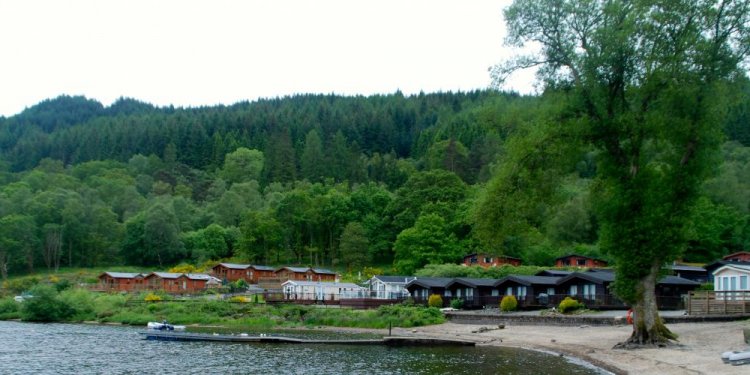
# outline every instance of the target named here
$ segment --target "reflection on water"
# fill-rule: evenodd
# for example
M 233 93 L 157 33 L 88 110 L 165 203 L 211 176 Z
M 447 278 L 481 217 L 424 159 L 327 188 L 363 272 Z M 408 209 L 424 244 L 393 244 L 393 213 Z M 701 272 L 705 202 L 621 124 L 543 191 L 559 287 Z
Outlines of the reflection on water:
M 10 322 L 0 322 L 0 373 L 5 374 L 251 374 L 502 374 L 597 374 L 597 370 L 570 363 L 563 358 L 542 353 L 509 348 L 483 347 L 407 347 L 275 344 L 240 344 L 197 342 L 169 342 L 144 340 L 135 327 L 59 324 L 37 324 Z

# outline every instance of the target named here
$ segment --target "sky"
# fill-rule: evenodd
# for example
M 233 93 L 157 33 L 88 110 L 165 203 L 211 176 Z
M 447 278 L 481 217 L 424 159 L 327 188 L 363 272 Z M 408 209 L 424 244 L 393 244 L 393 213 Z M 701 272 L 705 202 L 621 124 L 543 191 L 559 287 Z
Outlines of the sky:
M 205 0 L 0 0 L 0 116 L 11 116 L 43 100 L 61 95 L 82 95 L 109 105 L 120 97 L 130 97 L 160 106 L 204 106 L 306 93 L 353 95 L 389 94 L 399 90 L 406 95 L 444 91 L 464 91 L 487 88 L 490 83 L 488 69 L 515 53 L 502 45 L 505 34 L 502 9 L 510 4 L 510 0 Z M 523 93 L 533 93 L 533 72 L 523 72 L 513 76 L 506 88 Z

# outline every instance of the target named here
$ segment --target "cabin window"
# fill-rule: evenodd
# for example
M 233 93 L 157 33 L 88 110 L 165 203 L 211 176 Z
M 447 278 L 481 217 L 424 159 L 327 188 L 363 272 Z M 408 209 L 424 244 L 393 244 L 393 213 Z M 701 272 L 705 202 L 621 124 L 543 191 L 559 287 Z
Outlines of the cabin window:
M 527 290 L 526 286 L 519 286 L 518 289 L 518 299 L 525 299 L 527 294 Z
M 473 289 L 469 288 L 466 288 L 465 292 L 465 296 L 469 298 L 473 297 Z
M 511 287 L 507 287 L 506 291 L 506 295 L 512 295 L 513 293 L 513 288 Z
M 572 296 L 574 296 L 578 294 L 577 291 L 577 285 L 571 285 L 570 287 L 569 294 Z
M 452 297 L 452 292 L 450 290 L 446 290 L 444 293 L 445 296 L 448 297 Z M 460 290 L 457 290 L 457 296 L 460 297 Z
M 486 262 L 484 263 L 492 263 L 493 259 L 490 257 L 485 257 L 484 261 Z
M 491 296 L 495 297 L 499 296 L 499 290 L 495 289 L 492 289 L 491 294 Z
M 583 287 L 583 295 L 585 299 L 595 299 L 595 294 L 596 290 L 594 284 L 584 284 Z
M 579 258 L 578 260 L 577 258 L 577 265 L 581 266 L 585 266 L 586 264 L 586 259 Z
M 716 280 L 715 290 L 717 291 L 721 291 L 722 289 L 722 277 L 717 277 Z
M 548 288 L 547 290 L 547 294 L 550 295 L 554 295 L 555 293 L 555 292 L 554 288 Z
M 737 289 L 736 285 L 737 279 L 735 276 L 731 276 L 733 277 L 730 277 L 730 289 L 728 290 L 734 291 L 738 290 Z
M 740 290 L 748 290 L 748 276 L 740 276 Z

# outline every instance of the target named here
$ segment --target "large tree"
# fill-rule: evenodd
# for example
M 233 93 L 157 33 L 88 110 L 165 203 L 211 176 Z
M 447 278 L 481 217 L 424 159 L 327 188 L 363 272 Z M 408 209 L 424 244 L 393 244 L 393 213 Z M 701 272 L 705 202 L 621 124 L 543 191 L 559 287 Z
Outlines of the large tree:
M 539 47 L 539 53 L 515 58 L 492 71 L 499 82 L 516 69 L 535 66 L 548 91 L 565 91 L 572 103 L 561 119 L 570 128 L 568 135 L 580 139 L 597 150 L 597 172 L 593 186 L 596 208 L 600 222 L 600 244 L 616 262 L 616 294 L 634 307 L 636 319 L 632 335 L 624 345 L 663 345 L 675 337 L 659 319 L 654 291 L 662 266 L 680 255 L 684 248 L 686 230 L 702 183 L 706 178 L 721 139 L 721 121 L 725 105 L 725 83 L 745 74 L 742 67 L 750 47 L 749 28 L 750 6 L 749 1 L 713 0 L 516 0 L 505 12 L 509 44 L 516 46 L 532 45 Z

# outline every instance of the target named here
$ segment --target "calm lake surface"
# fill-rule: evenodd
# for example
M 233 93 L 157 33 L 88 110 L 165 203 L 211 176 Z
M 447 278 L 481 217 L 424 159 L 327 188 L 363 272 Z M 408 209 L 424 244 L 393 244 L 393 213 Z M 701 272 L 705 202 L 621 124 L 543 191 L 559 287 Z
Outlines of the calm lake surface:
M 0 374 L 277 374 L 600 374 L 599 370 L 569 362 L 564 358 L 537 352 L 508 348 L 484 347 L 408 347 L 274 344 L 243 344 L 196 342 L 170 342 L 145 340 L 138 333 L 141 329 L 130 327 L 68 324 L 38 324 L 0 321 Z M 300 337 L 305 334 L 297 332 L 295 336 Z M 359 338 L 355 334 L 347 338 Z

